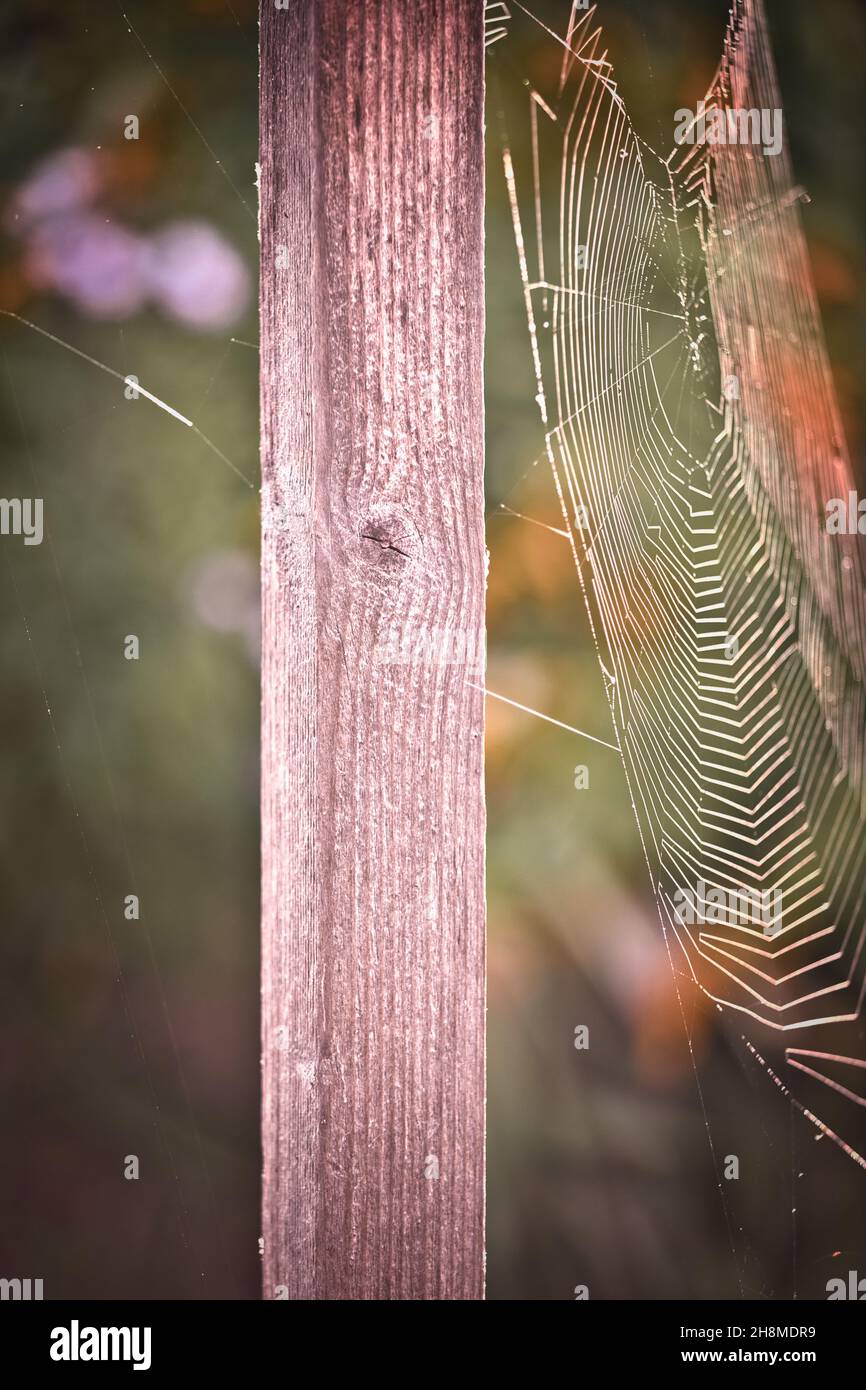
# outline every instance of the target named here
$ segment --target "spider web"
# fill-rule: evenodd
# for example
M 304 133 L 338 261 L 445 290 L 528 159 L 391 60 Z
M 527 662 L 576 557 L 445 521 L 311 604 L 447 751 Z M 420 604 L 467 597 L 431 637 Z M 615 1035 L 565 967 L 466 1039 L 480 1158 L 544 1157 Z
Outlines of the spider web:
M 546 91 L 527 85 L 530 161 L 517 171 L 506 136 L 503 163 L 515 233 L 545 448 L 604 680 L 615 744 L 621 757 L 675 978 L 684 976 L 739 1025 L 740 1044 L 809 1121 L 865 1168 L 866 1065 L 863 1044 L 866 767 L 864 763 L 866 615 L 863 563 L 856 536 L 827 534 L 826 503 L 854 488 L 816 303 L 789 156 L 750 145 L 694 143 L 660 155 L 637 134 L 625 109 L 594 12 L 574 7 L 564 34 L 546 30 L 561 51 L 561 69 Z M 782 111 L 762 0 L 736 0 L 731 10 L 720 66 L 706 98 L 707 114 L 732 108 Z M 502 53 L 510 14 L 490 14 L 488 43 Z M 559 186 L 555 218 L 547 215 L 540 191 L 551 171 Z M 770 896 L 782 907 L 771 923 L 754 905 Z M 526 187 L 533 191 L 530 217 L 520 210 Z

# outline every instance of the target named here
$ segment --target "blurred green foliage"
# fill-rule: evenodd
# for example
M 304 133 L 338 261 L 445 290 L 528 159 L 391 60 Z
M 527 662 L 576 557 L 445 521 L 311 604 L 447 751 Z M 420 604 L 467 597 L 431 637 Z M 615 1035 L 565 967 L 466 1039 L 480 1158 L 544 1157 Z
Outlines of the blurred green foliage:
M 45 497 L 46 542 L 36 548 L 5 538 L 0 564 L 3 757 L 1 782 L 3 943 L 0 970 L 2 1141 L 0 1159 L 5 1208 L 0 1250 L 3 1273 L 44 1277 L 46 1297 L 256 1297 L 258 1293 L 257 746 L 258 677 L 250 641 L 202 621 L 195 604 L 195 575 L 216 554 L 246 555 L 254 578 L 258 543 L 257 497 L 195 433 L 144 398 L 128 400 L 123 383 L 8 317 L 0 321 L 3 495 Z M 5 7 L 2 32 L 3 178 L 6 235 L 0 267 L 0 307 L 23 316 L 122 375 L 129 374 L 189 418 L 252 480 L 257 476 L 257 352 L 229 338 L 255 343 L 257 35 L 254 4 L 128 5 L 131 34 L 120 7 L 26 2 Z M 249 266 L 250 292 L 246 314 L 224 332 L 197 332 L 153 309 L 100 322 L 34 285 L 21 237 L 10 227 L 7 209 L 40 160 L 70 146 L 97 156 L 107 185 L 99 202 L 107 223 L 147 233 L 175 218 L 210 223 Z M 140 140 L 123 140 L 124 116 L 139 115 Z M 124 660 L 125 635 L 140 637 L 140 661 Z M 124 1180 L 124 1158 L 139 1155 L 140 1179 Z M 125 920 L 124 899 L 140 897 L 141 920 Z

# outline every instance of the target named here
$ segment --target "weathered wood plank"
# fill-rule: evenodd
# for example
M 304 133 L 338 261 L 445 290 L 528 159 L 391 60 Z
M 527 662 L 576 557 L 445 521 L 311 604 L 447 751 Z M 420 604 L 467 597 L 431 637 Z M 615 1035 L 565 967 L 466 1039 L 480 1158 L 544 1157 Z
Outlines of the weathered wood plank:
M 483 1292 L 484 1066 L 484 838 L 482 673 L 470 662 L 483 628 L 483 13 L 481 0 L 297 0 L 284 11 L 264 0 L 261 11 L 261 395 L 263 483 L 263 741 L 262 745 L 264 1294 L 296 1298 L 479 1298 Z

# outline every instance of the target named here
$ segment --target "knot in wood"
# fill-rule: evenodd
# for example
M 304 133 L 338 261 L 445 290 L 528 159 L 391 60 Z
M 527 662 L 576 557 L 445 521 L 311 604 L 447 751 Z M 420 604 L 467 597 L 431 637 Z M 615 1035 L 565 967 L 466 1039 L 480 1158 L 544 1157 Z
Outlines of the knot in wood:
M 401 569 L 410 565 L 420 552 L 421 546 L 420 538 L 411 521 L 401 512 L 392 510 L 373 513 L 361 524 L 360 531 L 362 556 L 366 563 L 380 568 Z

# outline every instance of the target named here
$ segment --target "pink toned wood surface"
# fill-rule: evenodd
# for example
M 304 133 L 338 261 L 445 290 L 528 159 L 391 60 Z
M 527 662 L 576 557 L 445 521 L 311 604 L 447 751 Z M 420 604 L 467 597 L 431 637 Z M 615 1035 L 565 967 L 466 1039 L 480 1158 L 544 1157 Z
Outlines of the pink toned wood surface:
M 263 1296 L 339 1299 L 476 1299 L 483 1295 L 484 1066 L 484 927 L 483 678 L 471 662 L 484 620 L 482 340 L 483 336 L 483 4 L 475 0 L 293 0 L 286 11 L 261 0 L 261 392 L 263 487 Z

